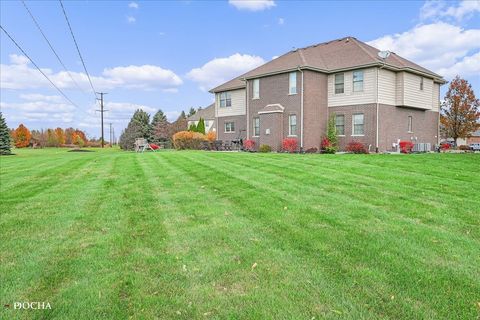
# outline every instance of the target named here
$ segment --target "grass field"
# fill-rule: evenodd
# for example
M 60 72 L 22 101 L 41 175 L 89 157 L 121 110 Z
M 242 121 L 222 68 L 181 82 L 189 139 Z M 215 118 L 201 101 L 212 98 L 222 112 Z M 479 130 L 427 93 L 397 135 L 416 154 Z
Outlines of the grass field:
M 64 150 L 16 150 L 17 156 L 1 157 L 0 258 L 0 319 L 271 319 L 477 319 L 480 314 L 480 156 L 445 154 L 415 155 L 306 155 L 182 152 L 134 153 L 108 150 L 89 153 L 69 153 Z M 14 301 L 42 301 L 51 303 L 50 310 L 13 310 Z

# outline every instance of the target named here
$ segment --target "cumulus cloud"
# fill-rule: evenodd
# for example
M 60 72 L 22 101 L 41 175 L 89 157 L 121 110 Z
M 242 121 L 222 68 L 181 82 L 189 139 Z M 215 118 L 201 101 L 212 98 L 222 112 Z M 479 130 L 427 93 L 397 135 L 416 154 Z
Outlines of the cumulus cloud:
M 139 7 L 138 3 L 134 2 L 130 2 L 128 5 L 129 8 L 138 9 Z
M 101 76 L 92 76 L 92 81 L 98 90 L 109 90 L 117 88 L 128 89 L 158 90 L 165 92 L 171 92 L 175 91 L 176 87 L 183 83 L 180 77 L 170 70 L 153 65 L 143 65 L 139 66 L 131 65 L 104 69 Z M 10 57 L 11 64 L 0 64 L 0 84 L 2 88 L 7 89 L 51 88 L 51 84 L 34 68 L 30 67 L 28 59 L 22 56 L 12 55 Z M 64 89 L 76 88 L 76 86 L 66 71 L 54 72 L 50 69 L 42 68 L 42 70 L 59 88 Z M 86 74 L 79 72 L 69 71 L 72 76 L 82 89 L 88 91 L 90 86 Z
M 24 65 L 29 63 L 30 61 L 26 56 L 14 54 L 10 54 L 9 57 L 12 64 Z
M 260 11 L 264 10 L 269 9 L 276 6 L 275 2 L 272 0 L 229 0 L 229 4 L 240 10 L 256 11 Z
M 5 110 L 8 115 L 9 120 L 14 121 L 31 121 L 52 122 L 69 123 L 73 121 L 75 108 L 69 104 L 61 101 L 61 98 L 57 96 L 47 96 L 39 95 L 39 99 L 34 99 L 34 96 L 25 95 L 20 97 L 26 101 L 12 103 L 8 102 L 0 102 L 0 109 Z
M 420 14 L 420 19 L 425 20 L 453 19 L 458 21 L 464 19 L 468 19 L 475 15 L 475 13 L 480 13 L 480 0 L 465 0 L 458 3 L 458 5 L 448 5 L 452 3 L 448 3 L 443 1 L 428 1 L 422 6 Z
M 206 91 L 214 87 L 246 72 L 265 63 L 264 59 L 258 56 L 237 53 L 225 58 L 216 58 L 208 62 L 201 67 L 192 69 L 187 75 L 188 78 L 198 83 L 201 90 Z
M 132 16 L 127 16 L 127 22 L 130 23 L 134 23 L 136 22 L 136 18 Z
M 369 42 L 369 44 L 381 50 L 389 50 L 430 69 L 442 75 L 442 72 L 448 70 L 448 75 L 459 73 L 461 76 L 464 69 L 455 70 L 458 68 L 468 66 L 478 58 L 477 54 L 480 49 L 480 29 L 473 29 L 465 30 L 464 28 L 444 22 L 438 22 L 429 24 L 418 25 L 408 31 L 391 35 L 387 35 Z M 461 62 L 465 60 L 463 64 Z
M 472 55 L 464 57 L 462 60 L 449 67 L 438 69 L 438 73 L 450 79 L 455 77 L 457 74 L 463 77 L 474 76 L 480 76 L 480 51 Z

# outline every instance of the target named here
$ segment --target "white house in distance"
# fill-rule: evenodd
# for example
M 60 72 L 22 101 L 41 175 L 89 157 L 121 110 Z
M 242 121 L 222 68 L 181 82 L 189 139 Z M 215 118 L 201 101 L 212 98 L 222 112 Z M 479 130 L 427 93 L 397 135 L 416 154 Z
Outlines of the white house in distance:
M 215 120 L 215 104 L 213 103 L 204 109 L 200 109 L 193 115 L 187 118 L 188 123 L 188 127 L 193 124 L 197 125 L 201 117 L 202 119 L 203 117 L 205 124 L 205 133 L 211 132 L 211 131 L 215 132 L 216 131 Z

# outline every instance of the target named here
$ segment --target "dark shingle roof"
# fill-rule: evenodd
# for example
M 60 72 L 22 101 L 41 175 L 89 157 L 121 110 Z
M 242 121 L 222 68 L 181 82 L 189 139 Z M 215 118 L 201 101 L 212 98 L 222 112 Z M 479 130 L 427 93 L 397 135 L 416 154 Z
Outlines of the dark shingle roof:
M 414 72 L 419 72 L 430 76 L 437 81 L 443 82 L 443 78 L 439 75 L 393 53 L 384 61 L 377 55 L 380 50 L 373 47 L 352 37 L 343 38 L 298 49 L 289 52 L 258 67 L 240 76 L 210 90 L 210 92 L 217 92 L 245 87 L 245 83 L 243 80 L 275 73 L 283 72 L 299 68 L 314 69 L 324 72 L 329 73 L 335 72 L 340 70 L 372 65 L 382 65 L 385 61 L 385 67 L 397 70 L 408 70 Z
M 196 121 L 200 120 L 200 117 L 207 120 L 216 118 L 215 117 L 215 112 L 214 103 L 203 109 L 197 110 L 197 112 L 193 115 L 187 118 L 188 121 Z

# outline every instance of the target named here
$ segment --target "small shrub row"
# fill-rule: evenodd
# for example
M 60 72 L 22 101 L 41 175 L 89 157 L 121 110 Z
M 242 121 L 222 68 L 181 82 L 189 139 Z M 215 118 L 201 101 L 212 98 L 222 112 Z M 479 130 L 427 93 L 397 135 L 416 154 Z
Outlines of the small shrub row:
M 414 145 L 411 141 L 401 141 L 399 142 L 400 152 L 403 153 L 407 154 L 412 153 Z
M 368 154 L 368 150 L 363 143 L 356 141 L 352 141 L 347 145 L 346 150 L 348 152 L 350 152 L 356 154 Z
M 291 153 L 293 153 L 297 151 L 298 145 L 297 139 L 293 138 L 284 138 L 282 142 L 282 150 Z
M 197 132 L 187 131 L 180 131 L 173 135 L 173 142 L 175 149 L 181 150 L 188 149 L 194 149 L 198 150 L 202 148 L 203 141 L 207 141 L 207 137 L 203 134 Z

